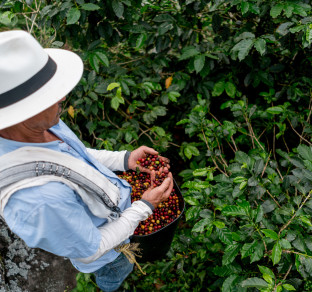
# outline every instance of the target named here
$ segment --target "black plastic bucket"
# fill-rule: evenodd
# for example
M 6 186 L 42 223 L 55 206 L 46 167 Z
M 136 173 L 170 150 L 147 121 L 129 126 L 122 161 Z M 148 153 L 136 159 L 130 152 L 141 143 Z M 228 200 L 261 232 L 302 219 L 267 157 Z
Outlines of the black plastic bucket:
M 181 212 L 177 218 L 169 224 L 157 231 L 147 235 L 133 235 L 130 239 L 131 242 L 140 243 L 139 247 L 141 248 L 141 257 L 136 258 L 137 261 L 143 263 L 149 261 L 149 262 L 161 259 L 161 258 L 165 257 L 170 248 L 174 235 L 176 229 L 179 221 L 181 217 L 184 212 L 185 204 L 183 197 L 179 188 L 174 180 L 174 187 L 178 196 L 179 200 L 179 208 Z

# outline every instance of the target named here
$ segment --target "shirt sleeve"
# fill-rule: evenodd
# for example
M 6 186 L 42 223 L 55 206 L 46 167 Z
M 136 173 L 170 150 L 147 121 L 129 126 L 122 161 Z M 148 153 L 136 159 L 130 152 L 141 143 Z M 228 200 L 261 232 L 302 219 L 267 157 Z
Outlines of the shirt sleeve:
M 57 255 L 72 258 L 76 258 L 87 257 L 94 254 L 98 250 L 101 240 L 101 235 L 99 230 L 94 224 L 88 215 L 83 205 L 78 202 L 76 193 L 67 186 L 61 183 L 53 182 L 44 185 L 20 190 L 12 195 L 4 210 L 4 216 L 7 223 L 11 230 L 27 243 L 28 247 L 34 247 L 42 249 Z
M 108 168 L 113 171 L 123 171 L 128 170 L 128 160 L 131 152 L 125 150 L 123 151 L 117 151 L 99 150 L 88 148 L 87 147 L 87 152 L 90 154 L 102 164 L 106 166 Z

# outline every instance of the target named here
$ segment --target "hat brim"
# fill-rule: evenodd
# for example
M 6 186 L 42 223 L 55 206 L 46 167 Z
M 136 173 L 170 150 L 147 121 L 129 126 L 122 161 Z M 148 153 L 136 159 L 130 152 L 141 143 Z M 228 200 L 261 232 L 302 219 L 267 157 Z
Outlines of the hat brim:
M 56 71 L 52 78 L 39 89 L 37 91 L 23 99 L 7 107 L 0 109 L 0 130 L 14 125 L 24 121 L 38 114 L 56 103 L 63 98 L 77 85 L 81 78 L 83 71 L 83 63 L 80 57 L 76 54 L 70 51 L 59 49 L 50 49 L 44 49 L 57 65 Z

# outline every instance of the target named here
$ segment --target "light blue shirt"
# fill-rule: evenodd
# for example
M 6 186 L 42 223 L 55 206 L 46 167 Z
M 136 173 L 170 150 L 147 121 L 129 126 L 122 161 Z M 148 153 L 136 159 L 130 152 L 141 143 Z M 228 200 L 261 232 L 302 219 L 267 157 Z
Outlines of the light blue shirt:
M 75 191 L 63 184 L 58 182 L 51 182 L 44 185 L 23 189 L 16 192 L 12 195 L 4 209 L 4 217 L 6 222 L 11 230 L 26 242 L 29 247 L 33 247 L 40 248 L 57 255 L 69 258 L 76 269 L 82 272 L 87 273 L 94 272 L 106 264 L 114 260 L 120 254 L 113 250 L 108 252 L 97 260 L 89 264 L 85 264 L 73 259 L 89 257 L 94 254 L 100 246 L 101 235 L 97 227 L 105 224 L 107 220 L 94 216 Z M 102 173 L 110 180 L 119 187 L 121 195 L 120 200 L 119 207 L 122 211 L 131 206 L 130 196 L 131 188 L 127 182 L 118 178 L 115 174 L 88 154 L 84 145 L 70 129 L 60 119 L 60 123 L 50 129 L 54 134 L 62 140 L 45 143 L 26 143 L 0 138 L 0 156 L 4 154 L 22 147 L 27 146 L 44 147 L 53 150 L 65 153 L 84 161 L 91 165 Z

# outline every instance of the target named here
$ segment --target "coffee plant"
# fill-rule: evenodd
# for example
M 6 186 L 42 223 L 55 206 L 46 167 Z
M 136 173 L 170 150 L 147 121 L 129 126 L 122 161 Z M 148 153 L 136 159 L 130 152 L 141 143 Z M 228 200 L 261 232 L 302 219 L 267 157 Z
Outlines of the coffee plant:
M 259 291 L 312 291 L 311 193 L 312 167 L 311 113 L 312 107 L 311 51 L 312 33 L 311 1 L 305 0 L 233 0 L 194 1 L 100 0 L 0 0 L 0 31 L 11 29 L 24 29 L 29 31 L 45 46 L 69 49 L 78 53 L 84 61 L 85 71 L 81 82 L 67 98 L 63 119 L 88 146 L 111 150 L 131 150 L 141 145 L 154 147 L 170 159 L 171 169 L 183 192 L 186 210 L 166 258 L 143 266 L 148 275 L 134 271 L 121 288 L 133 291 L 220 291 L 224 292 Z M 79 276 L 80 290 L 93 285 L 90 277 Z

